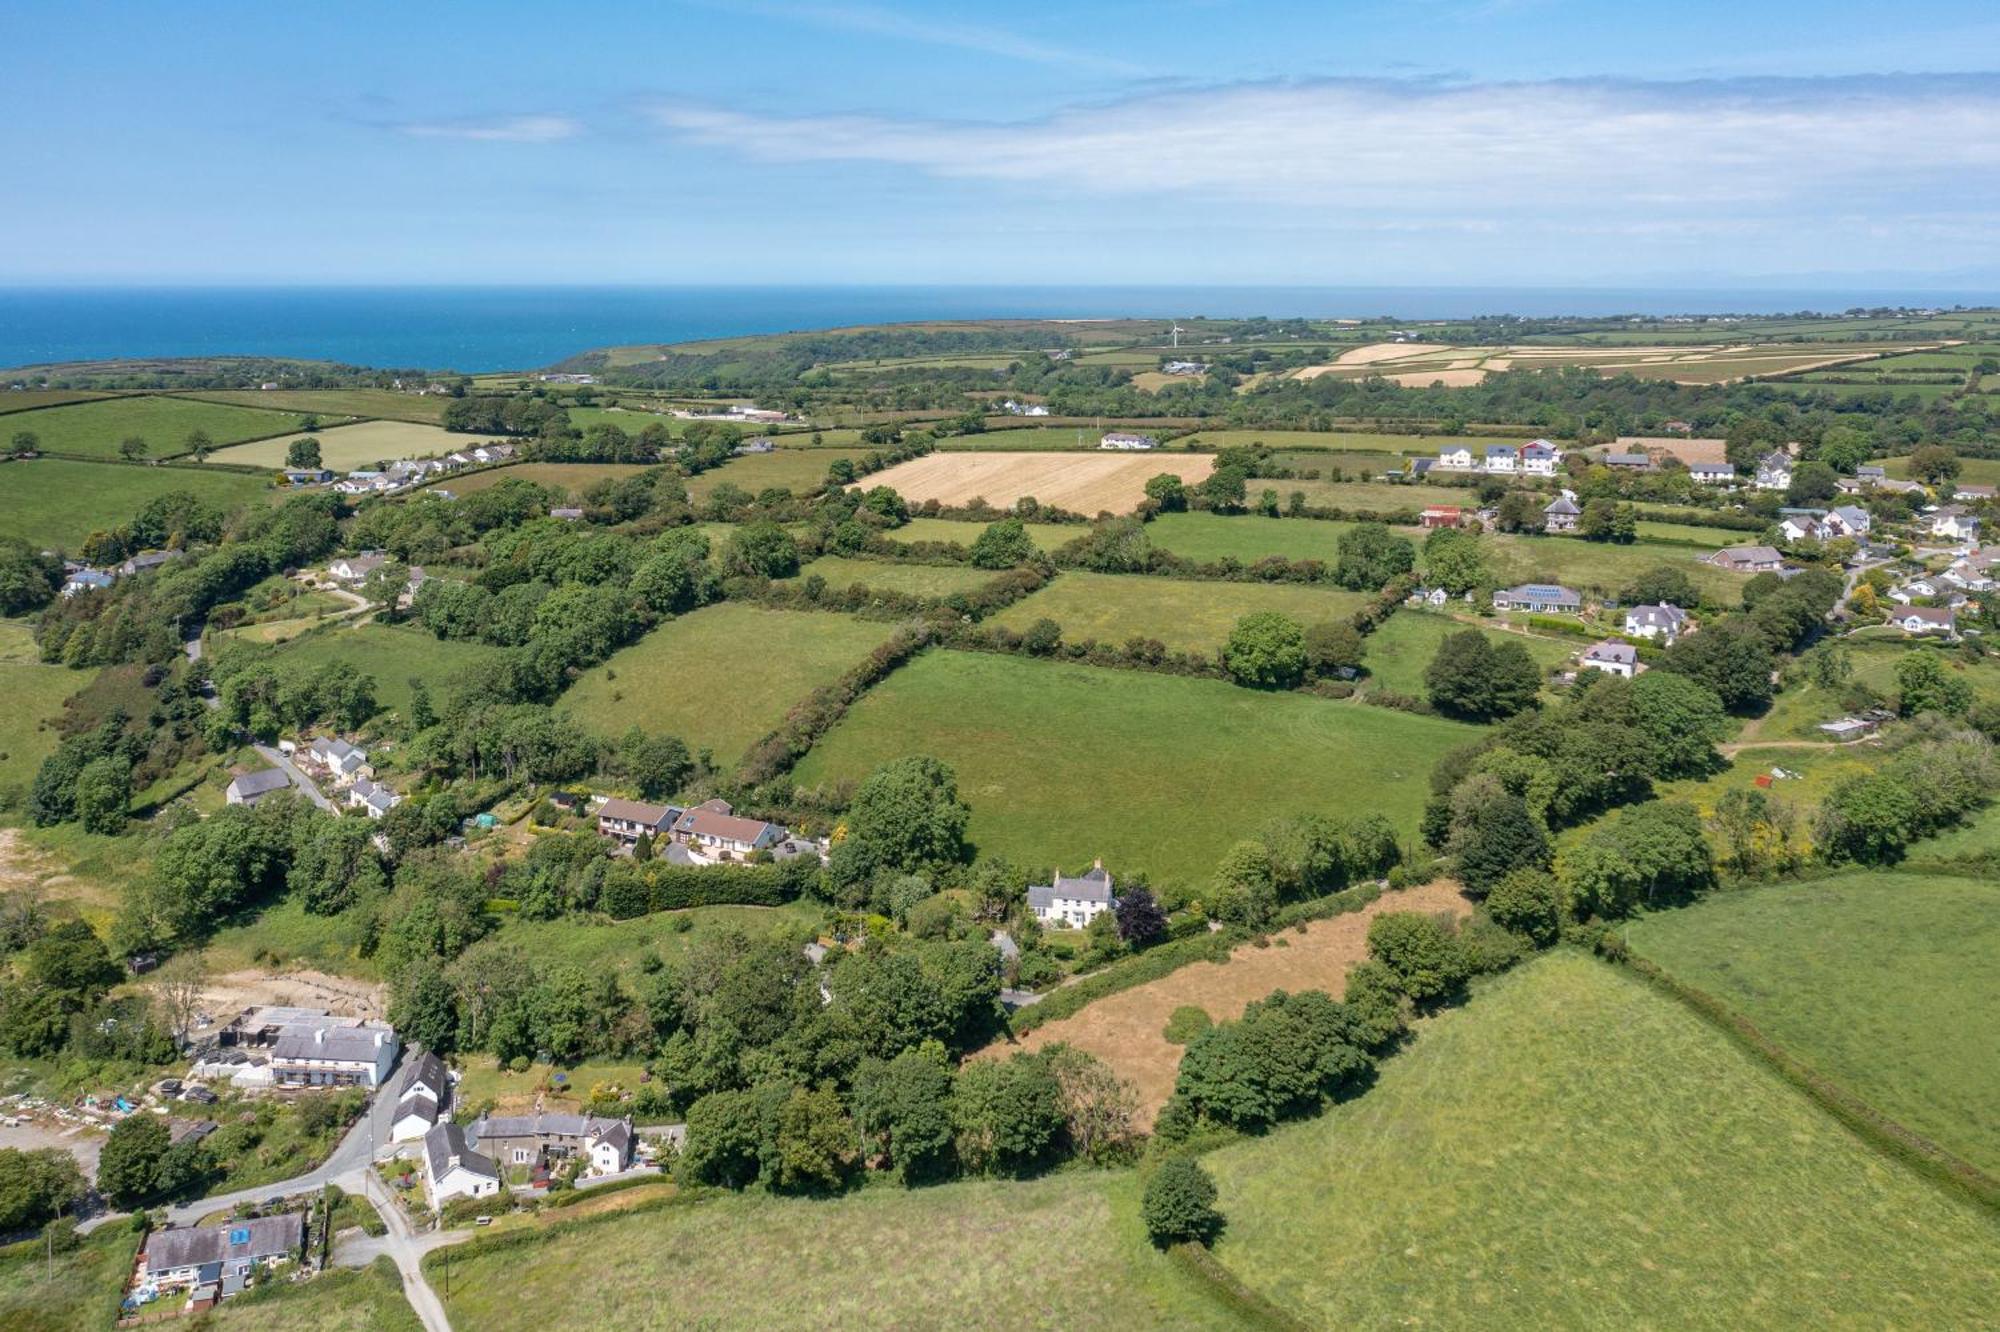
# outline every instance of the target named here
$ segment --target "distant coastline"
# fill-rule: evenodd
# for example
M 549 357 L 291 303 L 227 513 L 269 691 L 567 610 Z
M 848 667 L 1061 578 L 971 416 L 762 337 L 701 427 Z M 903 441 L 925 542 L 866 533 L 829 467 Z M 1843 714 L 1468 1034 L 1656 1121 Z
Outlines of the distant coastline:
M 1160 317 L 1392 317 L 1419 320 L 1510 314 L 1525 316 L 1835 313 L 1852 308 L 2000 305 L 2000 292 L 1749 288 L 984 286 L 410 287 L 0 288 L 0 366 L 145 356 L 262 355 L 323 359 L 377 367 L 486 371 L 536 368 L 591 348 L 926 319 Z

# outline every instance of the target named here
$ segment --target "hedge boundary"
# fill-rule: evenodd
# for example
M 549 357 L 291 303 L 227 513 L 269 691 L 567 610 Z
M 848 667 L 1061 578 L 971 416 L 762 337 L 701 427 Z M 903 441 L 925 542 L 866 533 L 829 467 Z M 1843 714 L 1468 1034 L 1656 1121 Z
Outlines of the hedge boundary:
M 1233 1313 L 1243 1318 L 1249 1326 L 1276 1332 L 1307 1332 L 1309 1325 L 1249 1287 L 1206 1248 L 1192 1241 L 1171 1246 L 1167 1251 L 1168 1257 L 1183 1273 L 1208 1289 L 1209 1293 Z
M 1799 1060 L 1763 1032 L 1753 1021 L 1720 999 L 1671 975 L 1656 963 L 1627 951 L 1619 963 L 1653 988 L 1678 1001 L 1819 1106 L 1873 1148 L 1920 1173 L 1942 1187 L 1992 1211 L 2000 1212 L 2000 1181 L 1905 1126 Z

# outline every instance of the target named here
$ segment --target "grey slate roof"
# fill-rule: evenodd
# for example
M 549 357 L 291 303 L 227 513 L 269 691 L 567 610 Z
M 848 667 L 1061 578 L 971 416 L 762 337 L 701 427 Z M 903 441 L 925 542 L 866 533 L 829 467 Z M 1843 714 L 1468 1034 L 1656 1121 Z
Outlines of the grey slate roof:
M 303 1242 L 303 1213 L 293 1212 L 271 1217 L 232 1221 L 220 1226 L 173 1229 L 154 1232 L 147 1241 L 145 1253 L 146 1270 L 151 1273 L 232 1260 L 277 1258 L 298 1252 Z
M 501 1172 L 492 1160 L 469 1146 L 465 1132 L 458 1123 L 437 1124 L 426 1132 L 423 1143 L 429 1175 L 436 1181 L 450 1172 L 455 1157 L 458 1168 L 498 1181 Z
M 1110 904 L 1114 901 L 1112 877 L 1101 865 L 1097 865 L 1080 876 L 1068 877 L 1056 871 L 1051 885 L 1034 885 L 1027 890 L 1030 908 L 1041 910 L 1051 907 L 1058 898 L 1063 899 Z
M 271 768 L 240 775 L 231 781 L 228 787 L 240 797 L 254 797 L 286 788 L 290 783 L 290 777 L 281 769 Z
M 1634 606 L 1627 611 L 1627 619 L 1632 620 L 1643 626 L 1676 628 L 1687 620 L 1687 613 L 1680 607 L 1663 603 Z
M 1544 508 L 1545 515 L 1551 514 L 1558 515 L 1580 515 L 1581 511 L 1577 505 L 1565 497 L 1559 496 Z
M 397 1084 L 397 1096 L 407 1095 L 414 1089 L 427 1090 L 435 1102 L 441 1100 L 447 1083 L 446 1069 L 440 1057 L 428 1050 L 411 1055 Z
M 336 1026 L 332 1027 L 288 1027 L 281 1031 L 273 1047 L 272 1058 L 280 1060 L 302 1060 L 313 1059 L 374 1064 L 378 1056 L 380 1040 L 386 1040 L 390 1033 L 382 1027 Z
M 483 1117 L 472 1125 L 470 1139 L 474 1144 L 495 1138 L 534 1137 L 571 1137 L 581 1139 L 593 1134 L 608 1135 L 615 1128 L 625 1128 L 622 1120 L 576 1114 L 546 1113 L 534 1115 L 492 1116 Z
M 1606 640 L 1593 645 L 1583 654 L 1583 661 L 1587 664 L 1603 663 L 1608 664 L 1637 665 L 1637 650 L 1632 645 Z

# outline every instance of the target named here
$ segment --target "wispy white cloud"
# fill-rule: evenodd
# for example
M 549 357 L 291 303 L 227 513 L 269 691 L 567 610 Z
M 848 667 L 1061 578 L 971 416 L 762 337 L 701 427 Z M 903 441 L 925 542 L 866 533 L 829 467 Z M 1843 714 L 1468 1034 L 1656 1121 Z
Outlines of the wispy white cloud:
M 1135 76 L 1146 73 L 1142 67 L 1115 56 L 1045 43 L 1008 28 L 936 19 L 869 4 L 825 3 L 792 3 L 787 0 L 747 0 L 727 8 L 794 20 L 828 28 L 964 50 L 1045 65 Z
M 1556 222 L 1581 209 L 1613 222 L 1644 209 L 1649 221 L 1790 213 L 1802 228 L 1814 223 L 1809 207 L 1880 203 L 1898 214 L 1918 214 L 1946 188 L 1956 207 L 2000 202 L 2000 75 L 1926 78 L 1742 79 L 1673 84 L 1602 80 L 1505 83 L 1363 80 L 1230 86 L 1143 96 L 1016 123 L 905 120 L 868 116 L 773 116 L 668 102 L 649 109 L 654 122 L 674 137 L 777 163 L 866 162 L 905 167 L 937 178 L 992 181 L 1114 196 L 1184 197 L 1363 214 L 1437 212 L 1459 217 L 1540 217 Z
M 394 126 L 399 132 L 413 137 L 492 142 L 543 144 L 556 142 L 574 137 L 583 131 L 582 123 L 570 118 L 552 115 L 517 115 L 500 118 L 406 123 Z

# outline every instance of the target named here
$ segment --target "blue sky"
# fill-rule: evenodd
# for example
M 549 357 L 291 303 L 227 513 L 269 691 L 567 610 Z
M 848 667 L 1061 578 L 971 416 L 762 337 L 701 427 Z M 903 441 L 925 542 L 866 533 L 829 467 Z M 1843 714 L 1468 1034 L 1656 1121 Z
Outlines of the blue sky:
M 1946 0 L 1897 8 L 1835 0 L 1323 0 L 1081 0 L 1059 5 L 764 0 L 614 5 L 16 3 L 0 45 L 0 112 L 9 128 L 10 196 L 0 208 L 0 282 L 816 282 L 1713 285 L 1751 281 L 1995 286 L 2000 262 L 2000 5 Z

